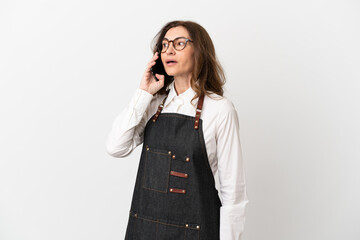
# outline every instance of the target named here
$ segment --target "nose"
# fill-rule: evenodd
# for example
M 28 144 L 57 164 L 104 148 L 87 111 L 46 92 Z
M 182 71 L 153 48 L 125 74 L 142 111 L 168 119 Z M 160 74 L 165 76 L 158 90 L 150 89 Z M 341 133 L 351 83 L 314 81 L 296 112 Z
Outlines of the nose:
M 173 46 L 174 42 L 169 42 L 169 45 L 166 51 L 167 54 L 172 53 L 174 53 L 175 52 L 174 45 Z

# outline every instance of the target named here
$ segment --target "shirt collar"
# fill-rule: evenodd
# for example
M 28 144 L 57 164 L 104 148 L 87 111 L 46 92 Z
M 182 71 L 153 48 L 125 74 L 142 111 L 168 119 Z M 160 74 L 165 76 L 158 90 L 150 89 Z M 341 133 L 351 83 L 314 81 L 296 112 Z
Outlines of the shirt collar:
M 169 92 L 166 100 L 164 104 L 164 107 L 166 107 L 172 100 L 177 99 L 182 99 L 184 103 L 190 103 L 191 99 L 195 96 L 196 92 L 191 88 L 191 86 L 184 92 L 178 95 L 177 94 L 174 86 L 175 82 L 176 81 L 172 81 L 169 85 Z M 196 99 L 192 102 L 195 104 L 194 108 L 196 108 Z M 193 106 L 192 103 L 191 105 Z

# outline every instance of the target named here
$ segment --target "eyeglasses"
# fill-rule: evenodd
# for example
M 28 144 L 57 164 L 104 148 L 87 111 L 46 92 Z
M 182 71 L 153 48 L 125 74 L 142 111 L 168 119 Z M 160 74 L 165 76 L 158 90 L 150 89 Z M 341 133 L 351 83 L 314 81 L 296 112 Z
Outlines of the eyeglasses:
M 193 42 L 193 41 L 187 38 L 183 37 L 178 37 L 173 40 L 169 40 L 165 39 L 162 40 L 161 51 L 162 53 L 166 52 L 170 44 L 170 42 L 173 42 L 173 45 L 176 51 L 177 49 L 178 51 L 183 50 L 186 46 L 188 41 Z

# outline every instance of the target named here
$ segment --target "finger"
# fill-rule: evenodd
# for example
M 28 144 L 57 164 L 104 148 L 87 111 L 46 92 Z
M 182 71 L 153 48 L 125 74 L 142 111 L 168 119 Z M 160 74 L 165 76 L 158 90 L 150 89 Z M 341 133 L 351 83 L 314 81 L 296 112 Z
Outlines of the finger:
M 148 72 L 152 66 L 155 65 L 155 62 L 150 62 L 152 63 L 148 63 L 147 70 Z
M 157 63 L 156 62 L 156 61 L 149 61 L 148 64 L 148 66 L 152 66 Z
M 158 74 L 157 73 L 155 74 L 158 79 L 160 80 L 164 80 L 164 75 Z
M 155 52 L 155 53 L 152 58 L 153 59 L 157 59 L 158 57 L 158 52 Z

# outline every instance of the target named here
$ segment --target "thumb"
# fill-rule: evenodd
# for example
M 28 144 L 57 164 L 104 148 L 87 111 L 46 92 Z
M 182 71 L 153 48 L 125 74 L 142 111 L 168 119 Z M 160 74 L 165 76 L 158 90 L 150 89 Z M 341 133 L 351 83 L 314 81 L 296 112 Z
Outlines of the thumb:
M 160 80 L 164 80 L 164 75 L 158 74 L 157 73 L 155 74 L 158 79 Z

